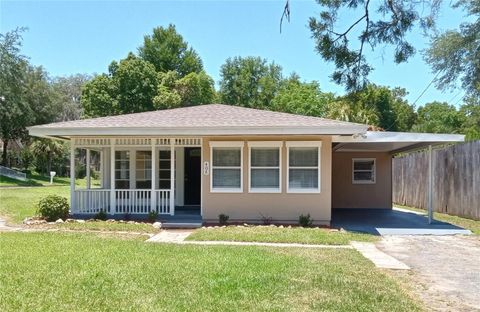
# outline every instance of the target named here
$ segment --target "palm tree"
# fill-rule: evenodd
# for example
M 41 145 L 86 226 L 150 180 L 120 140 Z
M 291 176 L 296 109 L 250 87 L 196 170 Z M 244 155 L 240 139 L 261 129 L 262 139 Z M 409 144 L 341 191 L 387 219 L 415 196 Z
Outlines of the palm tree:
M 63 144 L 58 141 L 49 139 L 38 139 L 33 142 L 31 147 L 34 154 L 38 157 L 42 157 L 46 158 L 47 162 L 47 168 L 46 173 L 48 174 L 51 170 L 54 157 L 61 156 L 64 148 Z

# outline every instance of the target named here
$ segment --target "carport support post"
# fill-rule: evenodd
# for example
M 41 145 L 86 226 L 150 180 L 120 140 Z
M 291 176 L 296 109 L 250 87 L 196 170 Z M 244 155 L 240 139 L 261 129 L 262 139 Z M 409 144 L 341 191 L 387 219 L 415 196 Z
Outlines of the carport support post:
M 428 192 L 427 196 L 428 216 L 428 221 L 430 225 L 433 221 L 433 164 L 432 149 L 432 145 L 429 145 L 428 150 L 428 160 L 429 164 L 428 171 Z

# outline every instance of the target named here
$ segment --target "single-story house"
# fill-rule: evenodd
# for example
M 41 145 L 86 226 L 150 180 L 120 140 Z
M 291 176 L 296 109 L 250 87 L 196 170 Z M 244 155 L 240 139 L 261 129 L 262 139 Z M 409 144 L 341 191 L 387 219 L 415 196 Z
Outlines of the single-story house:
M 218 104 L 197 106 L 54 123 L 29 127 L 29 135 L 71 141 L 71 176 L 75 175 L 75 149 L 86 149 L 88 163 L 91 150 L 101 153 L 100 188 L 93 188 L 89 181 L 86 188 L 77 188 L 71 179 L 71 210 L 73 215 L 90 217 L 102 210 L 115 217 L 127 215 L 144 217 L 151 211 L 156 211 L 160 218 L 171 219 L 184 214 L 197 215 L 200 222 L 217 222 L 220 214 L 228 215 L 232 222 L 261 222 L 265 217 L 279 223 L 297 223 L 300 215 L 309 213 L 315 224 L 329 225 L 333 208 L 392 208 L 392 156 L 398 153 L 442 143 L 464 141 L 463 135 L 368 131 L 368 126 L 362 124 Z M 91 174 L 87 168 L 87 180 Z

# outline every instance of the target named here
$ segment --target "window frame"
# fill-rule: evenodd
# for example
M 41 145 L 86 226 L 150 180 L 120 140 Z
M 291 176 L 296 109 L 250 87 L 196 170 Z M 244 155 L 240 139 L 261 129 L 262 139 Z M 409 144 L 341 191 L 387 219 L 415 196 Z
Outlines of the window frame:
M 283 141 L 253 141 L 248 143 L 248 193 L 282 193 L 282 153 Z M 258 188 L 252 187 L 252 169 L 278 169 L 279 180 L 279 184 L 278 188 Z M 277 149 L 279 154 L 279 162 L 278 166 L 274 167 L 252 167 L 251 152 L 252 148 Z
M 245 143 L 242 141 L 213 141 L 209 142 L 210 148 L 210 168 L 209 172 L 210 178 L 210 193 L 243 193 L 243 172 L 244 168 L 243 164 L 244 160 L 243 158 L 244 148 Z M 213 173 L 215 169 L 240 169 L 240 188 L 213 188 Z M 228 166 L 230 167 L 223 166 L 217 167 L 213 165 L 213 152 L 214 148 L 240 148 L 240 167 L 234 166 Z
M 317 194 L 321 193 L 321 163 L 322 141 L 286 141 L 285 144 L 287 149 L 286 178 L 286 183 L 287 193 L 298 194 Z M 317 177 L 318 179 L 317 188 L 291 188 L 289 179 L 290 171 L 291 167 L 289 161 L 290 155 L 290 148 L 301 148 L 316 147 L 318 154 L 318 163 L 317 167 L 312 166 L 304 167 L 293 167 L 293 169 L 317 169 Z
M 352 176 L 352 184 L 376 184 L 376 158 L 352 158 L 352 172 L 351 170 Z M 373 168 L 372 170 L 355 170 L 355 161 L 373 161 Z M 355 180 L 355 171 L 360 172 L 372 172 L 373 181 L 371 180 Z

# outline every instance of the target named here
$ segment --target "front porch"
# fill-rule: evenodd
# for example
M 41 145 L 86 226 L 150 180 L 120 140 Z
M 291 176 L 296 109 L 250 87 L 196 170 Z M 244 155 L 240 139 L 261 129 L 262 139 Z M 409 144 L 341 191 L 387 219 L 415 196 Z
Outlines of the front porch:
M 71 189 L 71 213 L 78 217 L 91 217 L 102 211 L 106 213 L 112 218 L 131 218 L 140 219 L 145 218 L 152 212 L 158 214 L 159 219 L 171 221 L 173 217 L 180 220 L 201 220 L 201 178 L 202 138 L 165 138 L 143 137 L 77 137 L 71 139 L 71 157 L 70 161 Z M 75 188 L 75 153 L 77 149 L 86 149 L 86 188 Z M 100 187 L 92 188 L 91 154 L 96 152 L 100 162 L 99 171 Z

